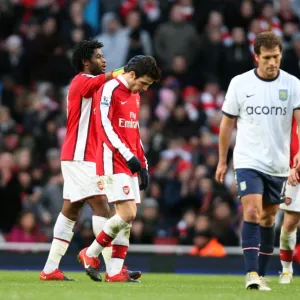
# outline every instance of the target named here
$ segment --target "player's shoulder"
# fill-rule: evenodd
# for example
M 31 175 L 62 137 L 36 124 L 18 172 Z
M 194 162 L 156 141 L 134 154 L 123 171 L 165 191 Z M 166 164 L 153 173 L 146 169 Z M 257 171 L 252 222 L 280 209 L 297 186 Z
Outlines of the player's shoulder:
M 232 78 L 231 83 L 233 85 L 236 87 L 241 87 L 241 86 L 249 84 L 249 81 L 253 80 L 255 78 L 255 74 L 253 68 L 252 70 L 245 72 L 241 74 L 237 75 L 236 76 Z
M 115 79 L 112 79 L 108 81 L 103 85 L 103 92 L 112 94 L 120 85 L 120 82 L 119 81 Z
M 280 70 L 280 76 L 282 80 L 290 81 L 293 84 L 299 84 L 300 82 L 300 80 L 295 76 L 281 69 Z
M 80 72 L 79 74 L 78 72 L 78 74 L 74 76 L 73 81 L 84 81 L 91 78 L 97 77 L 97 76 L 90 74 L 88 74 Z
M 70 85 L 73 86 L 79 85 L 86 81 L 88 79 L 96 77 L 96 76 L 90 74 L 86 74 L 81 72 L 77 74 L 76 74 L 71 81 Z

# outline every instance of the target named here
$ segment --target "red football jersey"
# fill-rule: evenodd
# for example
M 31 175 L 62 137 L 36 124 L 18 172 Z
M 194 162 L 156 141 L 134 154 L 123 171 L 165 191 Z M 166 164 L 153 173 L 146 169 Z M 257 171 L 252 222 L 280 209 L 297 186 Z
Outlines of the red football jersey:
M 292 128 L 291 137 L 290 154 L 290 166 L 292 169 L 293 165 L 293 160 L 295 156 L 298 152 L 299 148 L 298 133 L 298 128 L 297 123 L 295 119 L 293 119 Z
M 105 82 L 105 75 L 103 74 L 96 76 L 80 73 L 74 77 L 70 85 L 67 98 L 67 130 L 65 139 L 62 147 L 61 160 L 66 160 L 87 161 L 96 162 L 97 138 L 97 134 L 95 122 L 95 115 L 93 111 L 94 105 L 93 95 Z
M 95 95 L 96 113 L 96 122 L 98 134 L 98 143 L 96 160 L 97 168 L 97 175 L 107 175 L 123 173 L 133 176 L 126 163 L 134 154 L 141 162 L 143 168 L 147 168 L 147 163 L 140 138 L 139 125 L 140 95 L 131 93 L 125 80 L 122 75 L 117 78 L 105 83 Z

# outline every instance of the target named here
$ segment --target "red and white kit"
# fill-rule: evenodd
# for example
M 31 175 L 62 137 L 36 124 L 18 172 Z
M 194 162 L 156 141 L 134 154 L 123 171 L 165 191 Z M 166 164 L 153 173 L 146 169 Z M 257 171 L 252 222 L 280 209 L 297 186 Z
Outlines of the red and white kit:
M 109 202 L 133 199 L 140 204 L 140 196 L 138 179 L 137 174 L 133 175 L 125 163 L 135 155 L 141 162 L 143 168 L 147 168 L 147 164 L 140 138 L 139 125 L 140 95 L 131 93 L 125 80 L 121 74 L 120 76 L 104 84 L 96 95 L 96 118 L 99 144 L 98 142 L 96 162 L 97 166 L 97 175 L 99 175 L 98 185 L 100 189 L 104 189 Z
M 61 159 L 61 167 L 64 180 L 64 184 L 63 195 L 64 199 L 68 199 L 72 202 L 84 199 L 94 195 L 100 195 L 104 193 L 99 190 L 95 182 L 96 172 L 97 133 L 96 129 L 94 107 L 94 100 L 93 96 L 98 89 L 105 83 L 105 75 L 103 74 L 96 76 L 80 73 L 73 78 L 70 85 L 67 98 L 67 130 L 65 140 L 62 148 Z
M 286 198 L 285 203 L 281 204 L 280 207 L 281 209 L 286 210 L 300 212 L 300 182 L 298 185 L 294 187 L 288 184 L 286 186 Z M 291 136 L 290 157 L 290 168 L 292 168 L 293 164 L 293 160 L 298 151 L 299 146 L 298 139 L 298 130 L 297 123 L 295 119 L 293 119 L 292 129 Z

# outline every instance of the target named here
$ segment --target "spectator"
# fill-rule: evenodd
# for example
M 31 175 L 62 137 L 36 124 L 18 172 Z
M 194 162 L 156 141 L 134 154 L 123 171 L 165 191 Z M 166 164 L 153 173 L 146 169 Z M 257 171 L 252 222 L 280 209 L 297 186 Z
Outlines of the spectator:
M 0 51 L 0 78 L 4 75 L 8 75 L 14 79 L 17 84 L 26 85 L 30 83 L 28 73 L 29 75 L 29 67 L 30 63 L 25 51 L 24 50 L 22 40 L 18 35 L 12 35 L 7 38 L 5 45 L 6 46 L 4 51 Z
M 88 39 L 92 37 L 93 33 L 93 31 L 90 25 L 85 21 L 84 17 L 84 13 L 83 4 L 79 1 L 75 0 L 70 3 L 68 14 L 68 19 L 63 22 L 63 27 L 62 25 L 63 33 L 64 37 L 68 40 L 70 40 L 71 34 L 71 32 L 75 29 L 79 29 L 83 31 L 83 35 L 84 39 Z
M 195 256 L 196 255 L 197 255 L 205 257 L 222 257 L 226 256 L 226 252 L 224 246 L 218 242 L 216 238 L 215 239 L 209 231 L 203 231 L 197 233 L 194 239 L 194 244 L 195 246 L 191 249 L 190 254 Z
M 19 220 L 18 225 L 15 225 L 7 236 L 6 235 L 6 240 L 9 242 L 27 242 L 25 243 L 31 242 L 35 243 L 40 242 L 45 242 L 46 240 L 46 236 L 44 236 L 41 232 L 36 219 L 35 215 L 30 211 L 23 211 L 21 215 Z
M 114 13 L 110 12 L 103 16 L 102 21 L 102 33 L 94 38 L 100 41 L 105 45 L 102 49 L 103 53 L 105 57 L 108 70 L 111 70 L 122 67 L 125 64 L 128 52 L 129 45 L 129 41 L 128 34 L 122 27 L 120 22 L 117 16 Z
M 0 105 L 0 132 L 4 134 L 7 134 L 15 132 L 16 128 L 16 123 L 11 117 L 10 112 L 8 108 L 3 106 L 1 107 Z
M 283 57 L 282 68 L 286 71 L 300 79 L 300 69 L 299 65 L 300 57 L 300 33 L 296 33 L 293 37 L 292 42 L 293 40 L 293 46 L 291 49 L 287 50 Z
M 194 231 L 194 226 L 196 218 L 196 214 L 194 210 L 195 209 L 188 209 L 183 215 L 182 219 L 181 219 L 177 225 L 177 229 L 179 237 L 180 243 L 180 244 L 184 244 L 191 245 L 193 242 L 193 238 L 195 230 Z
M 49 76 L 45 67 L 48 65 L 51 57 L 56 48 L 62 44 L 62 38 L 58 31 L 56 18 L 50 17 L 43 21 L 41 31 L 32 42 L 32 52 L 31 54 L 33 59 L 31 66 L 33 69 L 31 70 L 32 74 L 32 79 L 40 81 L 45 81 Z
M 180 5 L 174 5 L 171 10 L 170 15 L 169 21 L 160 25 L 159 26 L 155 35 L 154 40 L 155 52 L 161 63 L 164 70 L 171 70 L 172 60 L 175 56 L 180 55 L 186 59 L 187 65 L 189 68 L 193 63 L 197 52 L 199 41 L 195 28 L 185 20 L 182 10 Z
M 3 151 L 0 155 L 0 200 L 0 231 L 6 233 L 10 231 L 14 224 L 16 224 L 20 211 L 21 213 L 22 205 L 21 198 L 22 188 L 17 176 L 17 175 L 14 171 L 14 163 L 12 154 Z
M 252 69 L 254 65 L 251 53 L 249 49 L 249 46 L 246 39 L 245 33 L 243 29 L 238 27 L 234 27 L 232 31 L 232 44 L 228 47 L 224 49 L 224 53 L 221 57 L 221 65 L 220 67 L 222 71 L 220 77 L 221 75 L 221 85 L 224 91 L 228 86 L 231 79 L 237 75 L 243 73 Z
M 130 12 L 129 12 L 126 17 L 126 27 L 125 31 L 128 36 L 129 41 L 128 52 L 127 56 L 126 61 L 130 60 L 133 57 L 137 55 L 152 55 L 152 43 L 149 35 L 147 31 L 143 30 L 141 26 L 141 17 L 139 12 L 134 10 Z
M 149 32 L 151 36 L 153 36 L 156 30 L 158 25 L 161 18 L 161 11 L 160 4 L 158 0 L 141 0 L 140 3 L 140 7 L 145 19 L 145 29 Z

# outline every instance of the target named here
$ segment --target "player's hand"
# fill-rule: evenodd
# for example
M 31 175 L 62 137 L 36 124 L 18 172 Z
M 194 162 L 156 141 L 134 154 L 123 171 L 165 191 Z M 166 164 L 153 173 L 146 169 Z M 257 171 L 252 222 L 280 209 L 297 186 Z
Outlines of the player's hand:
M 112 71 L 111 74 L 112 78 L 115 78 L 119 76 L 120 75 L 125 73 L 124 68 L 125 67 L 120 67 L 122 68 L 118 68 Z
M 139 174 L 141 182 L 139 186 L 139 189 L 142 190 L 146 191 L 149 185 L 149 177 L 148 170 L 145 168 L 143 169 L 139 172 Z
M 299 173 L 300 169 L 300 151 L 298 151 L 298 153 L 294 156 L 293 163 L 293 168 L 295 168 L 297 172 L 298 171 Z
M 227 171 L 227 165 L 219 162 L 217 168 L 215 175 L 215 180 L 219 183 L 223 184 L 224 183 L 224 179 Z
M 290 170 L 290 173 L 288 179 L 288 184 L 290 184 L 292 186 L 296 186 L 298 183 L 299 178 L 299 174 L 296 170 L 295 168 L 294 168 Z
M 131 159 L 126 162 L 126 163 L 132 174 L 134 174 L 138 172 L 142 169 L 141 163 L 137 157 L 133 156 Z

